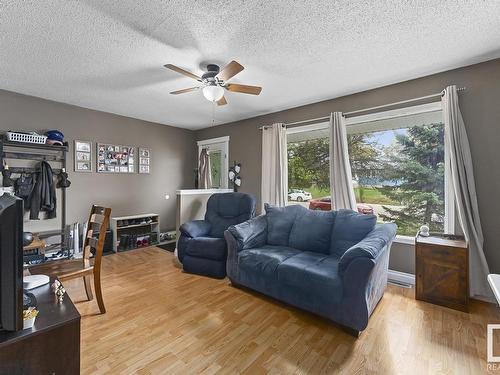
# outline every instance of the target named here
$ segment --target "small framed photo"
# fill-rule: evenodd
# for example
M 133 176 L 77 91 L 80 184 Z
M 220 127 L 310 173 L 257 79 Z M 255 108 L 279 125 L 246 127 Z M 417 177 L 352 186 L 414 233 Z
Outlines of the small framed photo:
M 74 162 L 74 168 L 75 172 L 92 172 L 92 142 L 88 141 L 75 140 L 74 145 L 75 143 Z
M 139 173 L 142 174 L 149 174 L 150 172 L 150 168 L 151 156 L 150 149 L 146 148 L 143 148 L 139 147 Z

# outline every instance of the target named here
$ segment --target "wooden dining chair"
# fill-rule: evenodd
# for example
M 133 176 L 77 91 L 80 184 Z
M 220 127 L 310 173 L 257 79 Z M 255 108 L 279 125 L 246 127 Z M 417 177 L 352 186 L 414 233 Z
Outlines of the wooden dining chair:
M 106 311 L 102 295 L 101 278 L 101 264 L 103 249 L 111 212 L 111 208 L 107 208 L 93 205 L 89 216 L 88 225 L 83 244 L 83 259 L 78 259 L 55 261 L 31 267 L 30 274 L 43 274 L 57 277 L 62 283 L 67 280 L 79 278 L 81 277 L 83 280 L 87 297 L 90 302 L 93 298 L 91 283 L 91 276 L 93 276 L 94 282 L 94 288 L 99 309 L 103 315 Z M 95 249 L 94 257 L 91 259 L 91 248 Z M 94 238 L 95 232 L 99 232 L 98 239 Z

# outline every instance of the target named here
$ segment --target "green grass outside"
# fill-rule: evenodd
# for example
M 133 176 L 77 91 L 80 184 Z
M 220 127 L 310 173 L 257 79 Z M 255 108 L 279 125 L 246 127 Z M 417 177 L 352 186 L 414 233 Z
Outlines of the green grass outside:
M 398 205 L 398 202 L 394 202 L 389 198 L 381 193 L 377 188 L 368 187 L 358 188 L 353 189 L 355 190 L 356 199 L 358 203 L 379 204 Z M 303 189 L 312 194 L 313 199 L 329 196 L 331 195 L 329 189 L 323 189 L 315 187 L 308 188 Z M 360 194 L 362 194 L 362 200 Z

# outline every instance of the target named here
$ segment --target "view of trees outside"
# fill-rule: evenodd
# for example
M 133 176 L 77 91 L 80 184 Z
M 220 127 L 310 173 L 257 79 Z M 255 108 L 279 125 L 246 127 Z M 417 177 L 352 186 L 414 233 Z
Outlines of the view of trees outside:
M 395 222 L 398 226 L 398 234 L 414 236 L 422 224 L 428 224 L 432 231 L 442 232 L 444 228 L 444 127 L 442 122 L 423 126 L 415 126 L 409 128 L 348 135 L 348 144 L 357 202 L 369 204 L 380 221 Z M 313 200 L 330 195 L 329 186 L 329 138 L 317 138 L 288 144 L 289 189 L 304 189 L 312 194 Z

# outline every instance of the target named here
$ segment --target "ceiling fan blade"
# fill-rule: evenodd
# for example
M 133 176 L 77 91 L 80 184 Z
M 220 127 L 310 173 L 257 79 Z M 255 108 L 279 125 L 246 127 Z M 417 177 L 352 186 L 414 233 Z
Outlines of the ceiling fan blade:
M 233 60 L 228 64 L 218 73 L 216 77 L 221 80 L 223 81 L 227 81 L 228 80 L 240 72 L 245 68 L 237 62 Z
M 165 67 L 172 70 L 176 72 L 184 75 L 199 81 L 201 81 L 201 77 L 198 76 L 192 73 L 174 65 L 170 64 L 167 64 L 163 66 Z
M 227 90 L 234 92 L 238 92 L 242 93 L 255 95 L 259 95 L 262 89 L 261 87 L 255 86 L 246 85 L 238 84 L 228 84 L 226 87 Z
M 175 91 L 169 93 L 175 95 L 176 95 L 185 93 L 195 91 L 201 88 L 202 87 L 190 87 L 192 88 L 188 88 Z
M 223 95 L 221 99 L 217 101 L 217 105 L 219 106 L 226 105 L 227 103 L 227 102 L 224 96 Z

